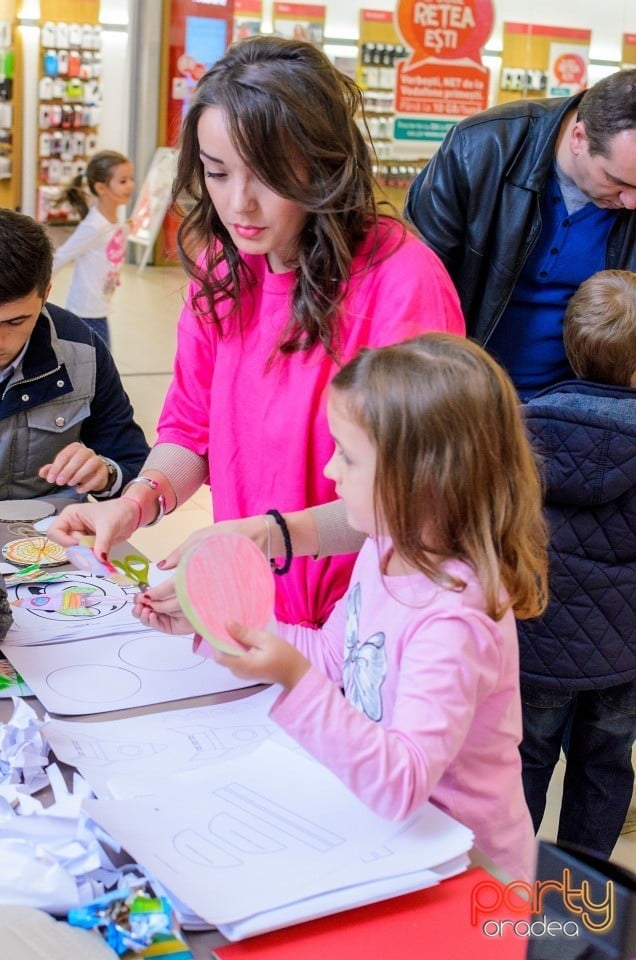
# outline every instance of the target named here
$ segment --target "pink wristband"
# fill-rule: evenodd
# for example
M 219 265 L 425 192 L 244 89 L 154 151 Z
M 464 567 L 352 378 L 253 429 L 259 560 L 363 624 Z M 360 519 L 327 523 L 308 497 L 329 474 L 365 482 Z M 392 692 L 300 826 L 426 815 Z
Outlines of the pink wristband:
M 137 508 L 139 513 L 138 517 L 138 521 L 135 529 L 139 529 L 142 520 L 143 512 L 141 504 L 135 499 L 125 495 L 122 495 L 119 499 L 134 503 Z

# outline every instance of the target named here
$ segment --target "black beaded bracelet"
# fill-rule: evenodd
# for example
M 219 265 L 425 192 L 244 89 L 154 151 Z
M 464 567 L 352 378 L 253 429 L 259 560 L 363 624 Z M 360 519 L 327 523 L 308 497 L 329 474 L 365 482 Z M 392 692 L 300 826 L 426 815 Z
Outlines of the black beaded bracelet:
M 293 555 L 292 548 L 291 539 L 286 522 L 280 512 L 274 509 L 266 511 L 267 515 L 271 515 L 281 530 L 285 547 L 285 561 L 281 567 L 277 567 L 272 564 L 272 570 L 277 575 L 284 575 L 289 571 Z

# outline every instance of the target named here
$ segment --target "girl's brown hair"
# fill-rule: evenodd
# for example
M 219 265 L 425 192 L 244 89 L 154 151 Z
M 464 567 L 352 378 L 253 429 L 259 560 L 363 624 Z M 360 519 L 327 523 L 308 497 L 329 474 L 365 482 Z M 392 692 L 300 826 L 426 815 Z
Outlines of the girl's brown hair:
M 460 558 L 473 568 L 483 588 L 487 613 L 497 621 L 510 605 L 520 619 L 538 615 L 545 608 L 547 529 L 543 519 L 540 478 L 524 428 L 517 395 L 507 374 L 477 344 L 449 334 L 428 334 L 398 345 L 361 352 L 334 377 L 331 387 L 342 394 L 353 416 L 369 436 L 377 450 L 374 496 L 377 525 L 388 533 L 399 556 L 440 585 L 453 590 L 465 586 L 445 574 L 441 565 L 448 558 Z M 509 595 L 509 603 L 501 600 L 502 584 Z
M 98 183 L 108 184 L 113 177 L 115 168 L 119 166 L 130 162 L 128 158 L 116 151 L 105 150 L 94 154 L 88 162 L 85 173 L 77 175 L 65 190 L 57 202 L 57 205 L 65 201 L 73 208 L 82 220 L 86 217 L 90 209 L 84 185 L 85 181 L 91 194 L 98 196 L 95 186 Z
M 202 113 L 211 106 L 222 109 L 233 145 L 244 163 L 274 192 L 303 206 L 308 215 L 300 238 L 290 321 L 280 343 L 283 354 L 310 348 L 320 342 L 331 355 L 338 347 L 337 313 L 351 270 L 353 254 L 377 218 L 371 156 L 355 117 L 363 115 L 362 94 L 353 81 L 338 71 L 318 48 L 308 43 L 261 35 L 234 43 L 197 84 L 182 129 L 173 200 L 176 206 L 190 207 L 178 231 L 179 254 L 187 273 L 201 285 L 194 302 L 201 315 L 209 314 L 222 336 L 230 331 L 221 325 L 221 305 L 230 300 L 234 317 L 238 316 L 241 294 L 252 278 L 214 207 L 206 189 L 197 130 Z

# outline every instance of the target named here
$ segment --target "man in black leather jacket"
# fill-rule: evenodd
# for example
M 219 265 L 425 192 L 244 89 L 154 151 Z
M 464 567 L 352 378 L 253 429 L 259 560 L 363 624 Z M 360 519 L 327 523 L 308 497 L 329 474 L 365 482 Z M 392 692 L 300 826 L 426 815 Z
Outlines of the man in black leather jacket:
M 524 397 L 569 375 L 561 333 L 563 311 L 572 293 L 586 277 L 603 268 L 636 269 L 636 70 L 625 70 L 604 79 L 584 93 L 567 99 L 516 101 L 481 112 L 455 126 L 410 189 L 404 213 L 446 265 L 460 295 L 469 333 L 504 363 Z

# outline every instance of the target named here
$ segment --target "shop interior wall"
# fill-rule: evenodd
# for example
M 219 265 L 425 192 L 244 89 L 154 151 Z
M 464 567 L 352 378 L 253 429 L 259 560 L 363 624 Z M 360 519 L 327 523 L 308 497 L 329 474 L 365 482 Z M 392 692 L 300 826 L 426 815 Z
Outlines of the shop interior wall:
M 103 84 L 104 98 L 99 136 L 101 148 L 113 149 L 135 156 L 134 141 L 139 125 L 147 126 L 150 140 L 155 137 L 156 119 L 148 109 L 148 102 L 140 103 L 139 87 L 135 81 L 140 59 L 147 55 L 148 37 L 144 37 L 142 50 L 134 50 L 144 34 L 134 26 L 144 14 L 145 0 L 100 0 L 100 19 L 103 25 Z M 622 33 L 636 33 L 636 3 L 632 0 L 562 0 L 527 0 L 521 10 L 518 0 L 495 0 L 495 27 L 487 43 L 484 61 L 491 69 L 492 101 L 499 78 L 500 61 L 497 54 L 502 44 L 502 25 L 505 20 L 567 27 L 591 28 L 592 32 L 589 77 L 591 84 L 617 68 L 620 62 Z M 37 86 L 39 49 L 37 27 L 34 22 L 40 12 L 35 0 L 24 8 L 34 17 L 30 22 L 23 9 L 24 83 L 23 169 L 23 211 L 32 214 L 35 202 L 36 126 Z M 355 56 L 360 4 L 349 0 L 327 0 L 326 47 L 328 55 Z M 263 0 L 263 30 L 271 31 L 272 0 Z M 389 9 L 388 0 L 363 0 L 366 8 Z M 138 182 L 142 181 L 145 169 L 137 169 Z M 156 70 L 158 75 L 159 61 L 157 56 Z
M 492 0 L 495 11 L 495 24 L 486 48 L 494 51 L 502 49 L 502 24 L 509 21 L 582 28 L 590 28 L 592 32 L 591 59 L 620 61 L 621 33 L 636 31 L 636 3 L 632 0 L 529 0 L 520 5 L 518 0 Z M 328 37 L 344 37 L 353 39 L 357 37 L 358 11 L 361 6 L 371 9 L 387 9 L 391 6 L 383 0 L 364 0 L 363 4 L 355 3 L 350 0 L 327 0 L 326 33 Z M 265 29 L 271 29 L 271 0 L 264 0 Z
M 129 149 L 130 81 L 131 70 L 129 58 L 134 47 L 130 35 L 131 9 L 139 0 L 100 0 L 100 20 L 102 27 L 103 104 L 99 129 L 99 149 L 115 149 L 127 155 Z M 37 146 L 37 92 L 40 50 L 39 39 L 39 4 L 36 0 L 23 4 L 21 15 L 21 31 L 24 61 L 23 116 L 22 211 L 30 215 L 35 214 Z

